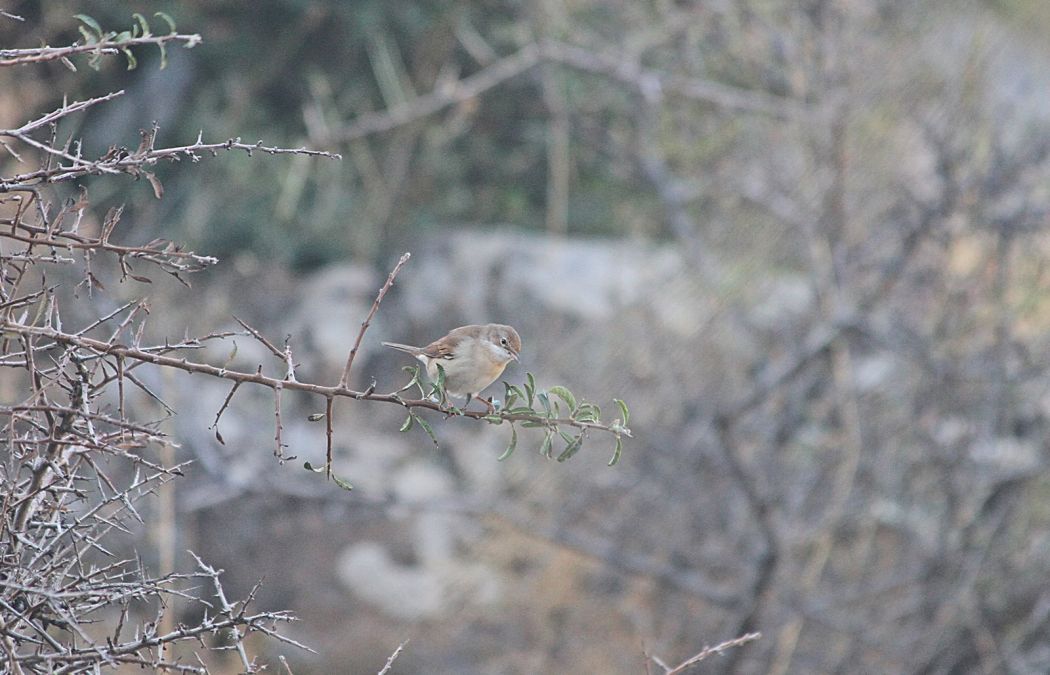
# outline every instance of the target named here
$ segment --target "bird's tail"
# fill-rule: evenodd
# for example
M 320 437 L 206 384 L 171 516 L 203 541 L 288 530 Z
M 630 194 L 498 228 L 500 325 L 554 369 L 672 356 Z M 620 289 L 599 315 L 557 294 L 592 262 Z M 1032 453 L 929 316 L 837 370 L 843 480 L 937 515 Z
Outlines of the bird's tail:
M 387 342 L 381 342 L 382 345 L 417 356 L 421 353 L 421 348 L 397 343 Z

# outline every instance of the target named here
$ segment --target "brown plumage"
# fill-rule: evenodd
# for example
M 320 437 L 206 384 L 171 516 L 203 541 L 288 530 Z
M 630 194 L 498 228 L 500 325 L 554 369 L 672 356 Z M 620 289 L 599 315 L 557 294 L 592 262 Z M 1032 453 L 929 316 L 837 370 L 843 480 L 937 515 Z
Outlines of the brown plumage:
M 513 327 L 501 324 L 465 325 L 452 330 L 445 336 L 423 347 L 416 347 L 397 343 L 383 342 L 384 345 L 413 355 L 425 365 L 430 379 L 437 379 L 439 363 L 445 372 L 445 388 L 447 393 L 454 396 L 466 396 L 468 402 L 498 378 L 510 361 L 517 360 L 521 347 L 521 338 Z

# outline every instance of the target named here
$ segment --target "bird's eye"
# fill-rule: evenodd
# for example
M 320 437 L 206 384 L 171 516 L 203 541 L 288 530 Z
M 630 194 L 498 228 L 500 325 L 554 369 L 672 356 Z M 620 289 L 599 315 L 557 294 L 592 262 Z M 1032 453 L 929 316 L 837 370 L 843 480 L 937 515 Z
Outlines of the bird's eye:
M 500 340 L 501 345 L 506 346 L 508 343 L 507 339 L 505 337 Z

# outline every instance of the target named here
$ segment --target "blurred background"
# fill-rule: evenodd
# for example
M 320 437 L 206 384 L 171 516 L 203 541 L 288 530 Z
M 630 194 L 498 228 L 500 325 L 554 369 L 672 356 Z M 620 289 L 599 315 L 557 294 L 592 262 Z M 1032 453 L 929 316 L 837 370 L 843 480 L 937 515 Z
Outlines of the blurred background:
M 126 95 L 77 119 L 87 152 L 138 144 L 138 130 L 159 123 L 158 147 L 231 138 L 340 152 L 343 160 L 232 154 L 158 167 L 163 200 L 142 180 L 91 178 L 89 225 L 114 205 L 127 205 L 116 236 L 135 245 L 163 235 L 223 261 L 192 282 L 115 283 L 65 312 L 89 317 L 141 294 L 151 297 L 153 332 L 174 337 L 236 328 L 234 313 L 280 344 L 288 334 L 304 380 L 333 384 L 376 291 L 401 252 L 413 254 L 365 338 L 353 385 L 391 391 L 404 383 L 404 356 L 378 347 L 382 339 L 421 345 L 466 322 L 510 322 L 523 335 L 523 358 L 505 379 L 564 385 L 611 411 L 614 396 L 631 405 L 634 436 L 617 467 L 606 467 L 612 449 L 595 437 L 570 463 L 551 463 L 537 453 L 541 438 L 524 432 L 514 455 L 497 464 L 509 430 L 432 417 L 440 448 L 418 429 L 398 434 L 403 412 L 390 405 L 337 403 L 335 468 L 356 488 L 348 494 L 301 467 L 324 462 L 324 425 L 306 421 L 324 402 L 287 396 L 284 435 L 294 462 L 274 460 L 271 394 L 243 389 L 220 422 L 224 445 L 209 428 L 229 389 L 223 382 L 156 373 L 151 383 L 178 413 L 167 422 L 179 445 L 166 460 L 195 460 L 189 475 L 159 495 L 131 547 L 160 572 L 187 566 L 189 548 L 226 572 L 227 593 L 241 597 L 261 578 L 260 605 L 299 614 L 290 634 L 318 651 L 308 655 L 274 643 L 250 645 L 265 663 L 285 655 L 294 673 L 377 672 L 398 643 L 410 639 L 393 673 L 641 673 L 649 653 L 677 663 L 708 645 L 756 630 L 764 637 L 697 668 L 711 673 L 1041 673 L 1050 671 L 1050 486 L 1048 338 L 1050 334 L 1050 43 L 1050 5 L 1040 0 L 441 1 L 7 2 L 26 22 L 0 22 L 0 43 L 11 48 L 78 40 L 78 12 L 115 31 L 161 9 L 204 42 L 192 50 L 140 51 L 135 71 L 116 57 L 74 73 L 58 62 L 0 71 L 0 127 L 14 127 L 62 103 L 125 88 Z M 257 344 L 241 338 L 231 364 L 283 372 Z M 215 364 L 230 357 L 228 344 L 206 355 Z

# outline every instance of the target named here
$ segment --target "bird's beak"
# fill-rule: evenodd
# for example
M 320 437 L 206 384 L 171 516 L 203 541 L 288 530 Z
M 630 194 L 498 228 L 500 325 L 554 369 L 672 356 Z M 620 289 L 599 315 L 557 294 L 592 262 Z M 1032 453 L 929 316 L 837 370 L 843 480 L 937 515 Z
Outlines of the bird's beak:
M 514 361 L 519 361 L 519 357 L 518 353 L 513 351 L 514 350 L 508 350 L 509 353 Z

